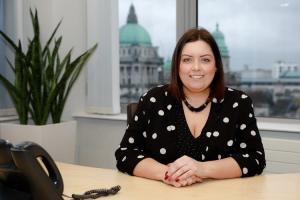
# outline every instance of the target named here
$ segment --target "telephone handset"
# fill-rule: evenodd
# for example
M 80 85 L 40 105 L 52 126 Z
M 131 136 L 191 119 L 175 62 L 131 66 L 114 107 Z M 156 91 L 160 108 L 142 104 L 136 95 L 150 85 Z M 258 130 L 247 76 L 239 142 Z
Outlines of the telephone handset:
M 62 200 L 63 186 L 63 179 L 55 163 L 48 153 L 43 148 L 37 144 L 32 142 L 23 142 L 18 145 L 14 145 L 4 140 L 0 139 L 0 199 L 29 200 Z M 38 160 L 39 159 L 46 169 L 42 167 Z
M 55 163 L 48 153 L 38 144 L 31 142 L 24 142 L 17 145 L 13 145 L 5 140 L 0 139 L 0 200 L 63 200 L 62 196 L 72 199 L 77 200 L 92 198 L 94 199 L 99 197 L 117 194 L 116 193 L 122 188 L 119 186 L 115 186 L 109 189 L 96 189 L 90 190 L 82 194 L 72 194 L 72 196 L 63 195 L 63 179 Z

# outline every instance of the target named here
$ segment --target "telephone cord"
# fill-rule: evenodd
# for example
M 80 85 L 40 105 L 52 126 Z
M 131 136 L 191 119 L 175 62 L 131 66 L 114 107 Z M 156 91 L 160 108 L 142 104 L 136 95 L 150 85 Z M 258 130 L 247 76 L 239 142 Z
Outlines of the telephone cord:
M 103 196 L 114 195 L 121 189 L 121 186 L 117 185 L 117 186 L 112 187 L 109 189 L 95 189 L 87 191 L 83 194 L 72 194 L 72 196 L 71 197 L 67 195 L 63 194 L 64 197 L 70 198 L 74 200 L 94 199 L 96 199 Z

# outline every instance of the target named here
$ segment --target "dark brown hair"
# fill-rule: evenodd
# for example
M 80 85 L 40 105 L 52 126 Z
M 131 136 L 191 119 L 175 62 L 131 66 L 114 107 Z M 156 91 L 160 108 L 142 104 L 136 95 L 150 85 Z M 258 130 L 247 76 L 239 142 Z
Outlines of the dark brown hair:
M 220 52 L 217 44 L 213 37 L 206 29 L 202 28 L 193 28 L 185 32 L 182 36 L 177 43 L 172 57 L 171 74 L 171 78 L 169 88 L 170 92 L 176 99 L 180 101 L 185 98 L 183 90 L 183 84 L 179 76 L 179 71 L 180 61 L 182 50 L 187 43 L 196 41 L 200 40 L 205 42 L 209 45 L 212 50 L 215 59 L 216 67 L 216 72 L 211 84 L 210 85 L 210 97 L 216 97 L 218 101 L 224 98 L 224 77 L 223 66 Z

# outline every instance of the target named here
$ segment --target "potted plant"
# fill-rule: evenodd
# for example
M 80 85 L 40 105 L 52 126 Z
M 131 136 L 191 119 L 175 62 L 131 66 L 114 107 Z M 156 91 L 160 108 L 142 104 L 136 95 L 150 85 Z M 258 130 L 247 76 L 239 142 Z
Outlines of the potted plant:
M 2 138 L 7 139 L 13 142 L 19 142 L 25 140 L 34 140 L 42 145 L 48 150 L 47 147 L 51 141 L 54 142 L 55 150 L 59 140 L 62 140 L 64 146 L 67 139 L 63 136 L 70 133 L 60 126 L 67 124 L 61 122 L 61 118 L 66 101 L 73 86 L 88 59 L 97 48 L 97 44 L 73 60 L 71 59 L 72 49 L 61 59 L 59 53 L 62 40 L 62 35 L 57 39 L 53 38 L 61 23 L 60 21 L 43 47 L 40 38 L 40 30 L 37 10 L 33 13 L 30 8 L 30 15 L 34 33 L 33 38 L 28 40 L 27 50 L 25 51 L 21 44 L 20 40 L 16 44 L 4 32 L 0 31 L 1 36 L 14 51 L 15 55 L 14 64 L 7 59 L 8 63 L 14 74 L 14 82 L 10 82 L 7 78 L 0 74 L 0 82 L 6 89 L 12 101 L 17 113 L 20 125 L 15 124 L 11 125 L 5 124 L 1 124 L 1 130 Z M 49 127 L 48 123 L 51 117 L 52 124 L 51 127 L 58 127 L 59 130 L 50 130 L 50 135 L 59 132 L 63 132 L 62 135 L 57 135 L 51 140 L 43 127 Z M 74 153 L 75 151 L 76 123 L 71 121 L 73 131 L 75 123 L 75 132 L 70 140 L 74 140 Z M 15 136 L 11 136 L 17 132 L 18 128 L 22 132 Z M 58 155 L 53 157 L 59 157 L 63 152 L 57 152 Z M 34 125 L 28 125 L 30 118 Z M 29 132 L 33 132 L 33 137 L 29 136 Z M 32 127 L 38 130 L 37 132 L 31 129 Z M 10 126 L 9 131 L 7 126 Z M 30 128 L 30 130 L 25 129 Z

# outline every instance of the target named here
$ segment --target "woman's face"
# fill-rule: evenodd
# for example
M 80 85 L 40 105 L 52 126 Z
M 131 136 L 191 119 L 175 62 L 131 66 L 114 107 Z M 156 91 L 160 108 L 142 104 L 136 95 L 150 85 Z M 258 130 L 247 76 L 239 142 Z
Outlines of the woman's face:
M 206 42 L 202 41 L 197 41 L 191 42 L 185 44 L 183 48 L 180 60 L 179 72 L 179 76 L 183 84 L 183 90 L 186 95 L 190 93 L 198 93 L 205 92 L 209 91 L 209 87 L 214 77 L 216 70 L 215 59 L 212 51 L 210 47 Z

